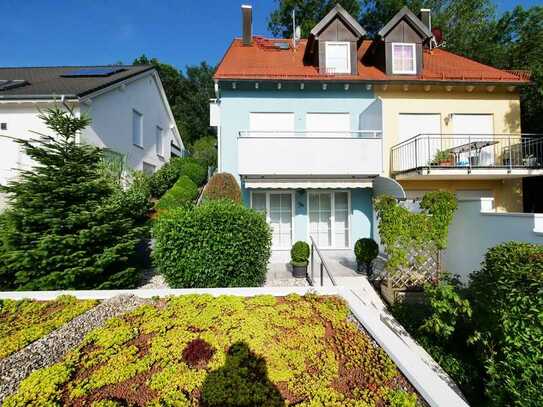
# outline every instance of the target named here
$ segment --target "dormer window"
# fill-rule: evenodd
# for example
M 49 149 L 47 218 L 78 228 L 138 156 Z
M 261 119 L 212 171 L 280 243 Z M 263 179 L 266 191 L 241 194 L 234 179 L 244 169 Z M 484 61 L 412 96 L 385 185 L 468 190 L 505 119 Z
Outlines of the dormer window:
M 350 54 L 350 42 L 327 41 L 326 44 L 325 57 L 326 55 L 326 69 L 327 73 L 334 74 L 346 73 L 347 74 L 351 73 Z
M 417 74 L 416 53 L 416 43 L 392 43 L 392 74 Z

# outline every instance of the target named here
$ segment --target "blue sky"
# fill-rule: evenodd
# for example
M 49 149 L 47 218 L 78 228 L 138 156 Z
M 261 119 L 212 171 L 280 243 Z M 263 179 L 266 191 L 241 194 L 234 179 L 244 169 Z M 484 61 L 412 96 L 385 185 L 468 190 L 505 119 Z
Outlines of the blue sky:
M 213 64 L 218 62 L 233 38 L 240 35 L 241 27 L 240 5 L 244 0 L 25 0 L 2 0 L 2 22 L 0 26 L 0 39 L 2 46 L 0 57 L 0 66 L 100 65 L 119 62 L 130 63 L 138 56 L 144 53 L 181 68 L 205 60 Z M 246 0 L 253 8 L 254 33 L 268 35 L 267 17 L 275 5 L 275 0 Z M 517 5 L 530 6 L 542 0 L 498 0 L 498 10 L 505 11 Z

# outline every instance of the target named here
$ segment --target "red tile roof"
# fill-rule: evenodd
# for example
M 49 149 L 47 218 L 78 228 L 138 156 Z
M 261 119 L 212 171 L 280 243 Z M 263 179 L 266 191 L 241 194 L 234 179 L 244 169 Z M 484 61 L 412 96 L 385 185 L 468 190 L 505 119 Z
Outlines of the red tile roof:
M 376 66 L 366 65 L 361 61 L 372 44 L 372 40 L 364 40 L 358 51 L 358 75 L 338 75 L 322 74 L 316 66 L 304 65 L 303 60 L 307 40 L 301 40 L 296 48 L 280 49 L 274 43 L 283 43 L 290 44 L 292 40 L 284 39 L 269 39 L 261 37 L 255 37 L 252 46 L 244 46 L 239 38 L 234 40 L 219 65 L 215 74 L 215 79 L 226 79 L 295 80 L 382 81 L 446 81 L 524 83 L 529 83 L 529 74 L 521 71 L 507 71 L 488 66 L 441 49 L 425 50 L 423 55 L 424 61 L 424 66 L 422 74 L 417 76 L 395 75 L 388 75 Z

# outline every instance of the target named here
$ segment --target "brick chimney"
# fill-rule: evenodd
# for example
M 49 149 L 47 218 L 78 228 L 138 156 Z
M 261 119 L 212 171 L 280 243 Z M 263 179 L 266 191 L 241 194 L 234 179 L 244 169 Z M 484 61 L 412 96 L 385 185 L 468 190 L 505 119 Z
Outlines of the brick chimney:
M 252 5 L 241 5 L 242 15 L 242 31 L 243 45 L 249 46 L 252 42 Z

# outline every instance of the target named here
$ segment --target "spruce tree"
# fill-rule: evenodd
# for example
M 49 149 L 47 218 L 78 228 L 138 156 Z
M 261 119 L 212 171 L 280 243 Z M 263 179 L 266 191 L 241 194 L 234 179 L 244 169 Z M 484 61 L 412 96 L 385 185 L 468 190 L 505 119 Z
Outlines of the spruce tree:
M 77 139 L 78 133 L 90 124 L 90 119 L 84 115 L 76 116 L 71 109 L 55 107 L 39 115 L 56 136 L 41 135 L 37 140 L 16 140 L 35 163 L 32 169 L 21 171 L 17 179 L 1 189 L 8 194 L 10 207 L 3 215 L 0 250 L 0 284 L 2 288 L 30 290 L 109 288 L 132 288 L 138 281 L 138 272 L 130 263 L 133 258 L 144 229 L 137 226 L 134 219 L 123 206 L 118 194 L 119 188 L 101 172 L 102 151 L 96 147 L 79 143 Z

